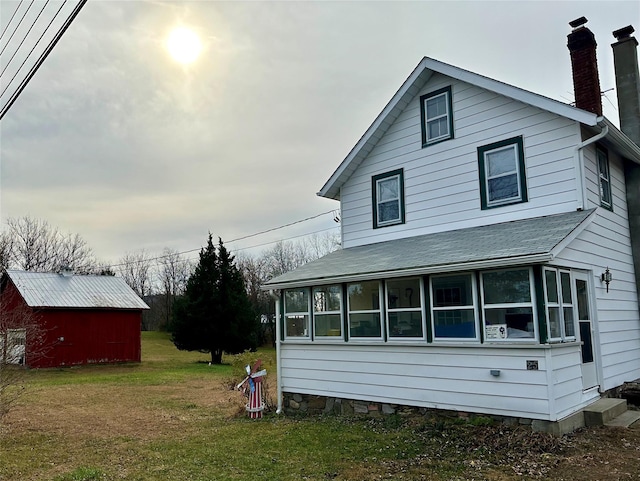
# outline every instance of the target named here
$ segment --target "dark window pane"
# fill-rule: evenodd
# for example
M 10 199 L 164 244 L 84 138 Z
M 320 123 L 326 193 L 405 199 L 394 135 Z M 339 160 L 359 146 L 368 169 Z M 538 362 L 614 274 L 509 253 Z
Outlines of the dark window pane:
M 315 336 L 341 336 L 342 333 L 341 328 L 341 318 L 340 314 L 314 314 L 315 326 Z
M 469 309 L 461 310 L 443 310 L 434 311 L 434 334 L 436 338 L 476 338 L 474 311 Z
M 551 303 L 558 303 L 557 283 L 556 272 L 549 270 L 544 270 L 545 276 L 547 292 L 547 300 Z
M 423 333 L 422 324 L 422 316 L 421 312 L 413 311 L 415 312 L 395 312 L 389 313 L 389 332 L 391 337 L 422 337 Z
M 356 313 L 350 313 L 350 337 L 381 337 L 381 332 L 380 315 L 377 313 L 364 313 L 360 314 Z
M 519 270 L 515 270 L 491 272 L 483 273 L 483 282 L 484 298 L 485 304 L 523 303 L 531 301 L 531 297 L 529 279 L 529 272 L 526 268 Z
M 461 275 L 459 276 L 450 276 L 433 278 L 432 283 L 433 301 L 435 307 L 462 306 L 466 306 L 473 305 L 472 286 L 471 275 Z

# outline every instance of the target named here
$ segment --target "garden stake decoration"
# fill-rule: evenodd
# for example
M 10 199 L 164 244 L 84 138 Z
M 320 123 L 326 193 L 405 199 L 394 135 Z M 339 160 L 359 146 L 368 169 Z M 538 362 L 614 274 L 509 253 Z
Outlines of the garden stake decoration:
M 249 401 L 246 405 L 246 409 L 251 419 L 258 419 L 262 418 L 262 412 L 265 407 L 265 405 L 262 399 L 262 379 L 266 374 L 266 369 L 258 370 L 263 362 L 259 358 L 252 368 L 252 370 L 248 364 L 245 368 L 247 376 L 242 382 L 237 385 L 237 389 L 242 389 L 244 394 L 248 397 Z

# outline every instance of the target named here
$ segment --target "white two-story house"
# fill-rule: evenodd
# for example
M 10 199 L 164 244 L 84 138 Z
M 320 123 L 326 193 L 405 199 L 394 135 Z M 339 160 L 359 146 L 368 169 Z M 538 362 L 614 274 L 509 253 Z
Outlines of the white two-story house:
M 640 319 L 632 240 L 635 234 L 627 194 L 639 185 L 628 179 L 640 166 L 640 147 L 602 115 L 593 36 L 579 21 L 569 39 L 576 89 L 577 108 L 430 58 L 423 58 L 318 194 L 340 202 L 342 249 L 270 281 L 266 286 L 277 294 L 279 315 L 278 384 L 287 401 L 308 397 L 433 408 L 551 421 L 569 416 L 617 386 L 640 377 Z M 637 71 L 636 43 L 627 28 L 617 43 L 633 45 Z M 595 85 L 581 80 L 595 69 Z

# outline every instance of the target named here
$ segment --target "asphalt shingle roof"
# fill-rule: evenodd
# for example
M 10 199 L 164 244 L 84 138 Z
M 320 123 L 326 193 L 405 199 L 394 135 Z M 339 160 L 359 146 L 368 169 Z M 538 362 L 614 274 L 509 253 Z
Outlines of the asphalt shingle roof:
M 579 228 L 586 226 L 593 210 L 564 213 L 485 226 L 468 228 L 424 235 L 377 243 L 339 250 L 271 280 L 265 284 L 264 288 L 283 288 L 350 278 L 364 278 L 377 274 L 389 276 L 405 274 L 410 271 L 416 274 L 469 268 L 475 263 L 485 262 L 503 265 L 515 265 L 533 256 L 551 256 L 554 249 Z

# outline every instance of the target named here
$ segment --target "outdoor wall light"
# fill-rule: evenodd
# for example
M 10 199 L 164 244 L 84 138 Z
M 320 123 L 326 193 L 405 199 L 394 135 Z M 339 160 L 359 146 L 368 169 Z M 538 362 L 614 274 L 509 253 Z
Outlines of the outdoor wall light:
M 608 294 L 609 285 L 612 280 L 612 275 L 608 267 L 607 267 L 605 271 L 601 275 L 601 282 L 604 282 L 606 286 L 606 291 Z

